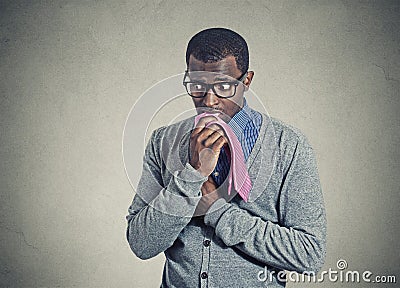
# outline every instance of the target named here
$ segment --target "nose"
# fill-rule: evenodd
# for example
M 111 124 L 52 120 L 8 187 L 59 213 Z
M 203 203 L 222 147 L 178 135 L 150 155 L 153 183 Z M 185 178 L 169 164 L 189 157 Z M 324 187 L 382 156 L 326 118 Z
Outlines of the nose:
M 219 100 L 219 99 L 214 93 L 212 90 L 213 89 L 209 89 L 203 99 L 203 102 L 205 106 L 209 107 L 213 107 L 218 104 Z

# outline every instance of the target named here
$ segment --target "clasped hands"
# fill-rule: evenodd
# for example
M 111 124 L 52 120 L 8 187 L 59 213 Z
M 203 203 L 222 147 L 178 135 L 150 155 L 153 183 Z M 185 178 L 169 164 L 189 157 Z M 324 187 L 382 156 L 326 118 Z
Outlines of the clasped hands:
M 228 140 L 225 131 L 216 123 L 206 126 L 208 123 L 218 120 L 212 116 L 207 116 L 202 118 L 201 118 L 192 132 L 190 139 L 190 165 L 195 168 L 198 172 L 204 176 L 208 176 L 208 180 L 204 182 L 201 188 L 202 197 L 197 206 L 194 216 L 204 215 L 215 201 L 221 198 L 225 198 L 229 202 L 236 194 L 235 190 L 228 196 L 226 185 L 222 185 L 218 187 L 211 175 L 217 164 L 220 153 L 222 147 L 228 145 Z

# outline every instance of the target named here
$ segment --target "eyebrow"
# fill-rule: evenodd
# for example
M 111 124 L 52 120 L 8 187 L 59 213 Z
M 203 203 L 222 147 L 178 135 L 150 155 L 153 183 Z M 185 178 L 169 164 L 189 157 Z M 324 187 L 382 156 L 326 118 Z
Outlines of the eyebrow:
M 231 82 L 233 81 L 229 78 L 218 77 L 214 79 L 213 78 L 214 82 L 212 83 L 223 82 Z M 195 82 L 207 84 L 207 81 L 204 79 L 191 79 L 190 78 L 191 82 Z
M 216 81 L 231 81 L 233 80 L 227 77 L 217 77 L 213 80 Z
M 196 82 L 203 83 L 207 84 L 206 80 L 202 78 L 198 79 L 192 79 L 189 77 L 190 78 L 190 82 Z
M 222 75 L 214 78 L 213 81 L 219 81 L 230 82 L 235 80 L 237 79 L 233 79 L 233 77 L 226 75 Z M 199 75 L 198 74 L 199 78 L 191 78 L 190 76 L 190 72 L 193 72 L 189 70 L 189 74 L 187 76 L 189 77 L 190 81 L 197 82 L 207 83 L 207 76 L 205 75 L 203 76 Z M 192 71 L 195 72 L 198 72 L 196 71 Z

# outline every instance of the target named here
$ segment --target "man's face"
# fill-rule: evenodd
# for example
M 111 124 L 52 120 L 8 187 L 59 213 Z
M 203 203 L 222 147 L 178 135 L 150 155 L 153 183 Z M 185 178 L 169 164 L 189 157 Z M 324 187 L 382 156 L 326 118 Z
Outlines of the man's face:
M 209 63 L 205 63 L 196 59 L 191 55 L 189 59 L 188 69 L 189 73 L 193 71 L 202 71 L 206 72 L 192 73 L 196 79 L 189 79 L 192 80 L 201 81 L 209 84 L 216 83 L 223 81 L 235 81 L 244 74 L 237 68 L 235 57 L 233 56 L 229 56 L 217 62 Z M 236 87 L 236 92 L 234 96 L 230 98 L 221 98 L 216 96 L 211 89 L 207 93 L 203 98 L 192 98 L 198 113 L 204 112 L 205 107 L 222 112 L 221 118 L 224 114 L 231 118 L 243 107 L 244 99 L 244 91 L 247 90 L 251 82 L 254 73 L 250 70 L 245 80 Z M 213 72 L 211 73 L 205 73 L 207 72 Z

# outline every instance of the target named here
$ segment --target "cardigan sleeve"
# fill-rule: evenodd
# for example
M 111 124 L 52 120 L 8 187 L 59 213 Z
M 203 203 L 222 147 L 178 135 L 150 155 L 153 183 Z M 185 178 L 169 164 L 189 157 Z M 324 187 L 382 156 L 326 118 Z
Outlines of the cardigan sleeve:
M 153 257 L 169 248 L 174 242 L 182 230 L 190 221 L 200 198 L 202 184 L 208 179 L 204 177 L 190 165 L 186 164 L 182 170 L 173 172 L 168 183 L 164 184 L 164 180 L 162 176 L 162 161 L 160 155 L 159 138 L 160 128 L 153 133 L 145 151 L 142 174 L 137 188 L 137 192 L 133 199 L 132 203 L 128 209 L 129 214 L 126 217 L 128 226 L 127 227 L 126 236 L 131 249 L 135 255 L 142 259 L 147 259 Z
M 251 214 L 240 208 L 234 203 L 227 203 L 224 199 L 220 199 L 213 204 L 209 212 L 204 219 L 205 223 L 215 228 L 216 235 L 228 246 L 233 246 L 259 261 L 279 269 L 301 272 L 317 272 L 323 264 L 326 252 L 326 217 L 322 193 L 313 150 L 304 137 L 300 139 L 291 149 L 281 149 L 286 151 L 282 161 L 284 169 L 281 186 L 279 188 L 279 200 L 277 204 L 280 212 L 280 223 L 274 223 Z

